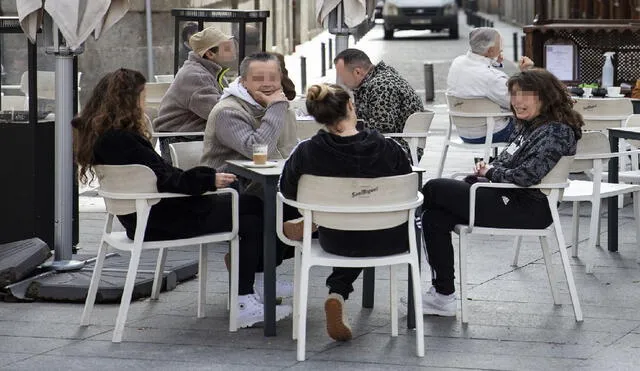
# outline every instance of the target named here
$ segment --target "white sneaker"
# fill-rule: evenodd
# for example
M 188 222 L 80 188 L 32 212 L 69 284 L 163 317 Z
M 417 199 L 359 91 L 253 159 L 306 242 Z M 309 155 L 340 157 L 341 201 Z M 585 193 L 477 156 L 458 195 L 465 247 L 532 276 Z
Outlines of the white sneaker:
M 276 297 L 278 298 L 293 297 L 294 288 L 293 283 L 288 281 L 276 281 Z M 263 273 L 255 273 L 254 289 L 254 293 L 258 296 L 258 300 L 263 303 L 264 293 L 264 278 Z
M 455 294 L 445 295 L 436 292 L 435 288 L 432 286 L 423 296 L 423 313 L 426 315 L 430 315 L 447 316 L 452 317 L 456 316 L 457 307 L 457 303 Z
M 238 296 L 238 304 L 239 308 L 238 312 L 237 323 L 237 328 L 244 328 L 251 327 L 256 324 L 264 321 L 264 315 L 263 304 L 258 299 L 257 294 L 250 294 Z M 290 315 L 292 312 L 292 307 L 288 305 L 276 305 L 276 321 L 283 319 Z

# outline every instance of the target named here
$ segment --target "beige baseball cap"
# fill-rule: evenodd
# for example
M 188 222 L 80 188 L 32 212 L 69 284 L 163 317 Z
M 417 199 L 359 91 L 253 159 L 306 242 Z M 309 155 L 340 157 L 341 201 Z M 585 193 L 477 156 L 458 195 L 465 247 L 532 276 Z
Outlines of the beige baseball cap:
M 189 44 L 193 51 L 201 57 L 205 54 L 207 50 L 217 46 L 221 43 L 228 40 L 232 39 L 233 36 L 227 35 L 213 27 L 208 27 L 199 32 L 192 35 L 189 40 Z

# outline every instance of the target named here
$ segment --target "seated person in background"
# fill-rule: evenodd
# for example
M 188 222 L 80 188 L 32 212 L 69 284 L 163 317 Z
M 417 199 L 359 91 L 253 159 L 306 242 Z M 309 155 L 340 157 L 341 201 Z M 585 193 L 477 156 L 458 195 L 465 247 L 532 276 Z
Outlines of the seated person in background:
M 322 84 L 309 87 L 306 99 L 307 110 L 318 122 L 326 125 L 326 130 L 320 130 L 311 139 L 300 142 L 285 164 L 280 180 L 280 189 L 284 196 L 296 200 L 298 183 L 301 176 L 307 174 L 320 176 L 374 178 L 407 174 L 412 171 L 409 160 L 400 145 L 392 139 L 387 139 L 375 130 L 365 129 L 359 132 L 356 128 L 357 117 L 349 93 L 339 86 Z M 408 236 L 406 222 L 398 227 L 377 231 L 343 231 L 319 227 L 319 242 L 323 249 L 333 254 L 356 257 L 361 256 L 382 256 L 408 251 Z M 345 312 L 344 302 L 353 290 L 353 283 L 361 272 L 361 268 L 342 268 L 336 267 L 326 281 L 329 291 L 325 306 L 327 329 L 329 336 L 335 340 L 342 341 L 350 340 L 352 336 Z M 302 239 L 301 227 L 296 234 L 294 229 L 284 230 L 286 237 L 295 240 Z
M 424 107 L 420 98 L 411 86 L 394 68 L 387 65 L 382 61 L 374 65 L 366 54 L 358 49 L 349 48 L 339 53 L 334 60 L 337 75 L 340 79 L 340 83 L 353 91 L 357 117 L 363 121 L 365 128 L 375 129 L 382 134 L 389 133 L 402 133 L 407 119 L 412 113 L 424 111 Z M 398 141 L 409 154 L 409 147 L 405 140 L 399 138 Z M 419 150 L 418 157 L 422 156 L 422 150 Z
M 516 74 L 508 80 L 511 107 L 516 119 L 516 127 L 510 143 L 491 164 L 480 162 L 476 165 L 475 175 L 485 177 L 491 182 L 512 183 L 522 187 L 527 187 L 538 184 L 557 163 L 561 157 L 575 155 L 577 142 L 582 136 L 583 119 L 581 115 L 573 110 L 573 101 L 563 84 L 551 73 L 542 69 L 529 69 Z M 429 180 L 422 189 L 424 197 L 422 222 L 428 260 L 432 270 L 432 286 L 423 297 L 424 314 L 455 316 L 457 312 L 454 282 L 454 252 L 450 235 L 456 224 L 468 224 L 470 187 L 472 182 L 443 178 Z M 481 188 L 477 190 L 475 225 L 485 227 L 514 228 L 546 228 L 553 222 L 545 195 L 539 189 L 515 189 Z
M 142 164 L 148 167 L 156 174 L 158 191 L 188 194 L 192 197 L 163 199 L 151 208 L 144 239 L 146 241 L 188 238 L 210 233 L 229 231 L 232 225 L 231 200 L 230 195 L 201 195 L 206 192 L 229 186 L 236 179 L 235 175 L 218 172 L 214 169 L 200 166 L 184 171 L 170 165 L 159 156 L 149 142 L 149 133 L 144 125 L 145 79 L 141 72 L 125 69 L 121 69 L 103 76 L 83 110 L 71 123 L 74 129 L 74 153 L 79 169 L 80 180 L 85 184 L 91 181 L 95 175 L 91 166 L 103 164 L 112 165 Z M 240 195 L 239 202 L 239 301 L 238 328 L 248 327 L 264 320 L 262 297 L 262 283 L 257 281 L 262 275 L 263 234 L 262 229 L 262 202 L 256 197 Z M 133 238 L 136 225 L 136 213 L 117 216 L 129 238 Z M 291 313 L 290 306 L 277 306 L 275 319 L 282 319 Z
M 225 89 L 221 99 L 211 112 L 207 121 L 204 139 L 204 149 L 201 164 L 220 170 L 226 169 L 226 160 L 252 159 L 253 144 L 268 144 L 268 159 L 274 160 L 287 158 L 297 143 L 295 113 L 289 109 L 289 105 L 281 86 L 281 72 L 277 57 L 269 53 L 261 52 L 245 57 L 240 66 L 240 76 Z
M 281 73 L 281 83 L 282 89 L 285 95 L 288 100 L 294 100 L 296 96 L 296 89 L 295 85 L 292 80 L 288 76 L 288 72 L 285 65 L 284 54 L 274 52 L 270 52 L 270 54 L 275 55 L 279 62 Z
M 500 67 L 502 63 L 502 38 L 499 32 L 493 28 L 481 27 L 471 30 L 469 37 L 470 50 L 465 54 L 455 58 L 450 68 L 447 79 L 447 94 L 462 98 L 487 98 L 497 104 L 506 111 L 510 110 L 509 97 L 506 84 L 508 76 Z M 512 119 L 505 117 L 496 118 L 492 143 L 508 141 L 514 127 Z M 480 144 L 485 142 L 486 131 L 484 127 L 480 127 L 476 130 L 470 129 L 458 130 L 458 134 L 465 143 Z M 519 65 L 520 71 L 532 68 L 533 62 L 527 57 L 522 57 Z
M 228 70 L 228 66 L 236 60 L 235 43 L 230 36 L 226 35 L 213 27 L 209 27 L 191 36 L 189 42 L 193 50 L 189 54 L 187 59 L 176 75 L 174 80 L 161 101 L 159 108 L 158 117 L 152 122 L 156 132 L 200 132 L 204 131 L 207 119 L 213 107 L 218 103 L 224 87 L 228 85 L 225 74 Z M 190 141 L 201 141 L 202 137 L 177 137 L 161 138 L 161 150 L 165 160 L 170 161 L 168 144 L 177 142 Z
M 188 54 L 193 50 L 189 44 L 189 40 L 192 35 L 198 32 L 198 24 L 194 22 L 189 22 L 183 27 L 181 34 L 182 44 L 180 45 L 179 60 L 179 66 L 181 67 L 184 62 L 188 59 Z

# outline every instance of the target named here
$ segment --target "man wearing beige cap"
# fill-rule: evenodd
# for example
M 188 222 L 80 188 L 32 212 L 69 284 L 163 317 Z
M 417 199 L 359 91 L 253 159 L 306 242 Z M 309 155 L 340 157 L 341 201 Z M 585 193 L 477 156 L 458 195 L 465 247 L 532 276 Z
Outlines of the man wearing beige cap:
M 160 132 L 199 132 L 204 131 L 207 119 L 213 107 L 218 103 L 224 87 L 228 86 L 225 74 L 237 59 L 235 40 L 212 26 L 192 35 L 189 41 L 192 51 L 188 53 L 188 58 L 175 76 L 174 80 L 161 101 L 157 118 L 153 122 L 154 130 Z M 178 136 L 160 139 L 162 155 L 166 160 L 170 159 L 168 148 L 169 143 L 197 140 L 202 140 L 202 137 L 190 137 Z

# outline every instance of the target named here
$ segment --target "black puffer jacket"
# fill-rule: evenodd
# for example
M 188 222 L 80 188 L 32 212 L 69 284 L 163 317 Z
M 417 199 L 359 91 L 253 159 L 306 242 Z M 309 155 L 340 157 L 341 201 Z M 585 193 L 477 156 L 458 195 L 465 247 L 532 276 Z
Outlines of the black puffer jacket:
M 536 125 L 525 122 L 520 125 L 512 136 L 510 143 L 491 164 L 492 167 L 485 176 L 494 182 L 511 183 L 526 187 L 537 184 L 542 180 L 563 156 L 575 155 L 580 131 L 576 132 L 573 128 L 566 124 L 558 122 L 552 122 Z M 539 190 L 533 192 L 539 194 Z

